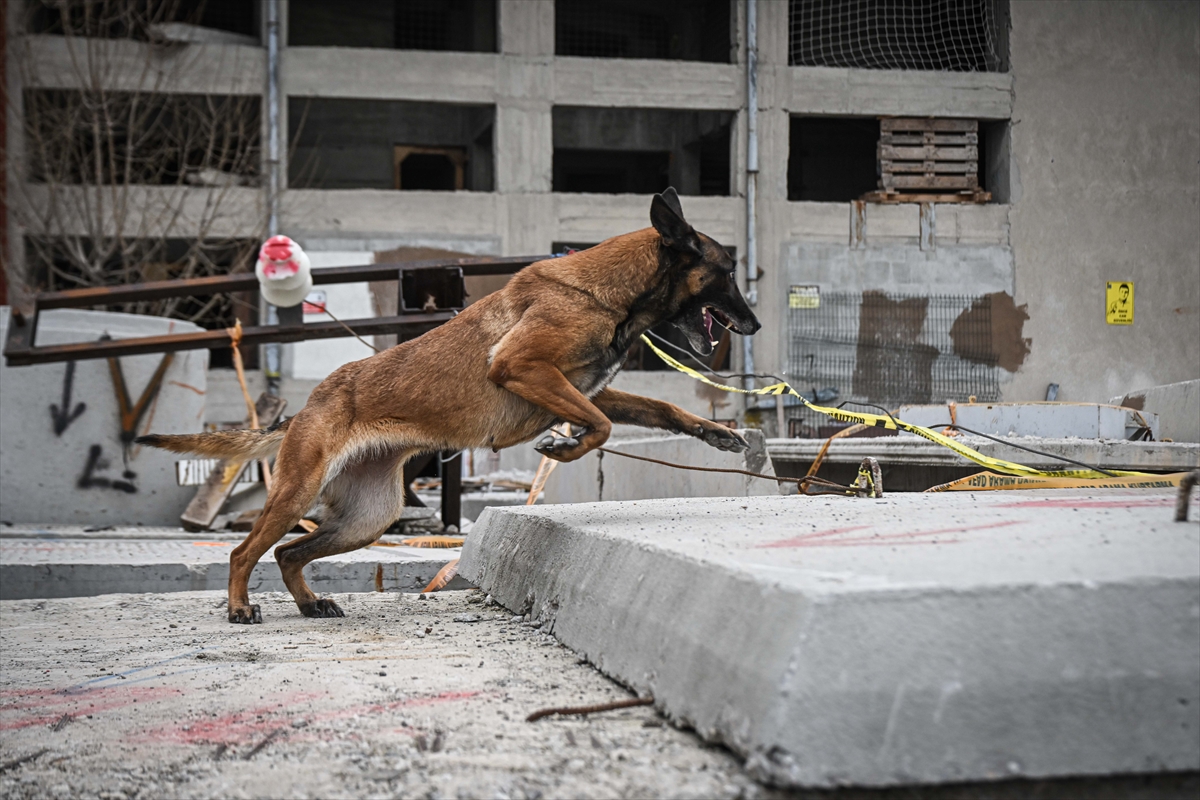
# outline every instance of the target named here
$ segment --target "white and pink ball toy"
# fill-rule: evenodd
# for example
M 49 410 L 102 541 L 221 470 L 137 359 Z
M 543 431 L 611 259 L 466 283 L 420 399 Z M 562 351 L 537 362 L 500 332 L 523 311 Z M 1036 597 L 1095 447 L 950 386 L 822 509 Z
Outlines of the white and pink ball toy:
M 256 267 L 256 272 L 262 296 L 270 303 L 278 307 L 291 307 L 300 304 L 311 291 L 313 284 L 309 257 L 296 242 L 284 235 L 277 235 L 268 239 L 260 249 Z

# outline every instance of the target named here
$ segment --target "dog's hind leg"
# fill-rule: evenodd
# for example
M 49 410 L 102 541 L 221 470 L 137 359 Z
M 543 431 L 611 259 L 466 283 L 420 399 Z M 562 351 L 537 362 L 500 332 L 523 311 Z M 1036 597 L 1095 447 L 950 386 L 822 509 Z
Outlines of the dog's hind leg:
M 293 424 L 277 458 L 273 487 L 263 511 L 249 535 L 231 552 L 228 592 L 228 618 L 230 622 L 244 624 L 261 623 L 260 607 L 249 603 L 248 581 L 253 568 L 264 554 L 295 526 L 309 509 L 319 493 L 328 462 L 328 455 L 315 437 L 304 436 L 303 425 Z
M 285 583 L 303 615 L 310 617 L 342 617 L 344 613 L 333 600 L 319 598 L 308 586 L 303 576 L 303 567 L 316 559 L 365 547 L 375 541 L 401 515 L 404 495 L 403 464 L 409 453 L 397 450 L 380 457 L 372 457 L 351 463 L 327 483 L 322 493 L 325 515 L 314 532 L 276 548 L 275 553 Z

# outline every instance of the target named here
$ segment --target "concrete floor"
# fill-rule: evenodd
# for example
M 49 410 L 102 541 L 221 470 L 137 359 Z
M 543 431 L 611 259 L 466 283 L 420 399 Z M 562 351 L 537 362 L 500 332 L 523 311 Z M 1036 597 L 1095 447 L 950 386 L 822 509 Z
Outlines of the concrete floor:
M 844 789 L 833 792 L 783 792 L 753 783 L 733 755 L 665 722 L 652 708 L 635 708 L 584 717 L 551 717 L 529 724 L 523 718 L 534 709 L 564 704 L 591 704 L 630 697 L 628 692 L 543 633 L 473 591 L 455 591 L 420 601 L 413 595 L 378 593 L 337 595 L 349 615 L 343 619 L 310 620 L 297 615 L 289 597 L 278 593 L 256 595 L 266 618 L 261 626 L 233 626 L 224 621 L 224 593 L 199 592 L 0 602 L 0 798 L 83 798 L 105 800 L 176 798 L 658 798 L 743 798 L 813 800 L 1019 800 L 1057 798 L 1096 800 L 1159 800 L 1195 797 L 1200 790 L 1200 774 L 1188 774 L 962 784 L 885 790 Z
M 732 754 L 665 724 L 652 708 L 634 708 L 581 718 L 550 718 L 527 724 L 524 716 L 541 707 L 600 703 L 632 696 L 558 643 L 474 591 L 456 591 L 420 600 L 413 594 L 371 593 L 338 596 L 348 617 L 316 620 L 300 617 L 286 594 L 257 594 L 265 624 L 246 628 L 226 623 L 223 592 L 200 592 L 1 602 L 0 620 L 0 797 L 188 798 L 197 797 L 464 797 L 477 798 L 646 797 L 774 797 L 747 777 Z M 44 750 L 41 757 L 4 769 L 12 760 Z

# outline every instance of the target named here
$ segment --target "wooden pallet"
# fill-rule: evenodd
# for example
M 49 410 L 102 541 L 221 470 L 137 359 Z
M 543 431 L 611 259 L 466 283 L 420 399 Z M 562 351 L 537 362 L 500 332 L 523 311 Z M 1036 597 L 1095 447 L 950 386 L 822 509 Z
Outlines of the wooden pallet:
M 913 203 L 930 203 L 947 204 L 951 203 L 970 204 L 980 204 L 989 202 L 992 196 L 990 192 L 975 189 L 953 193 L 939 193 L 887 190 L 869 192 L 861 196 L 860 200 L 867 202 L 886 204 Z
M 877 149 L 881 191 L 889 195 L 897 193 L 922 193 L 940 196 L 971 192 L 971 200 L 935 200 L 931 202 L 978 202 L 979 186 L 978 120 L 923 118 L 884 118 L 880 120 L 881 134 Z M 910 202 L 902 199 L 890 202 Z

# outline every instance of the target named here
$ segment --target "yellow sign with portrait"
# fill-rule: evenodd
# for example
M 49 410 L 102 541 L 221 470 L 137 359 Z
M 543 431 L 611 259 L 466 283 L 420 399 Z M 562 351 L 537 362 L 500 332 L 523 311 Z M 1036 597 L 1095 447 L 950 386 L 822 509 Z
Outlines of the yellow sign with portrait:
M 1107 281 L 1106 286 L 1106 323 L 1114 325 L 1131 325 L 1134 321 L 1134 285 L 1132 281 Z

